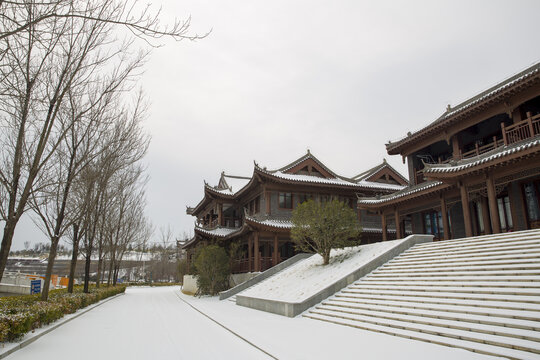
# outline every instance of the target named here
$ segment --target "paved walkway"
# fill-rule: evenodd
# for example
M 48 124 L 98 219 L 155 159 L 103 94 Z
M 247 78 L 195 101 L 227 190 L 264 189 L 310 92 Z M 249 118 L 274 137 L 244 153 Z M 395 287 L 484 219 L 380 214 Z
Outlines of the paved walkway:
M 264 353 L 222 328 L 181 301 L 172 289 L 166 288 L 128 288 L 126 294 L 110 301 L 45 335 L 33 343 L 7 357 L 8 360 L 23 359 L 74 359 L 78 360 L 89 359 L 156 359 L 269 359 Z

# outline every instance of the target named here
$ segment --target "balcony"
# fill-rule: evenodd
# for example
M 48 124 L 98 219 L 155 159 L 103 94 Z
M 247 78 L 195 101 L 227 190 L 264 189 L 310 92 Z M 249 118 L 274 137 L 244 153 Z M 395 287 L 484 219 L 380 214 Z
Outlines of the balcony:
M 452 161 L 472 158 L 481 155 L 499 147 L 509 145 L 540 135 L 540 114 L 533 116 L 528 111 L 526 119 L 506 127 L 504 123 L 501 123 L 501 130 L 502 138 L 498 140 L 497 136 L 492 137 L 492 142 L 484 145 L 475 144 L 475 148 L 466 152 L 460 152 L 457 157 L 451 157 L 445 160 L 439 159 L 438 163 L 442 164 L 449 163 Z M 416 184 L 426 181 L 422 169 L 420 170 L 416 170 L 415 175 Z
M 501 124 L 502 131 L 504 144 L 507 145 L 515 143 L 538 135 L 540 134 L 540 114 L 531 117 L 531 113 L 527 113 L 527 119 L 507 127 L 504 126 L 504 123 Z

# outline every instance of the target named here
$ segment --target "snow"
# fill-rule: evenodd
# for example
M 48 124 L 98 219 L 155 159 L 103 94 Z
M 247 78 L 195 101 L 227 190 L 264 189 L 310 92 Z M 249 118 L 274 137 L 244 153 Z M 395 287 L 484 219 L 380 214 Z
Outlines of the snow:
M 382 196 L 379 198 L 362 197 L 358 199 L 358 204 L 378 204 L 386 202 L 400 198 L 429 189 L 436 186 L 443 184 L 441 181 L 429 181 L 416 185 L 402 188 L 402 190 L 390 195 Z
M 487 360 L 496 358 L 467 351 L 323 322 L 300 317 L 290 318 L 238 306 L 229 301 L 220 301 L 215 297 L 196 298 L 182 294 L 179 287 L 145 288 L 128 288 L 126 294 L 112 300 L 65 324 L 11 355 L 9 359 L 87 359 L 130 359 L 270 359 L 259 348 L 279 359 L 357 359 L 361 357 L 367 359 L 401 360 L 405 359 L 470 360 Z M 191 306 L 211 317 L 213 321 L 196 311 Z M 12 348 L 14 344 L 7 344 L 5 349 Z
M 34 360 L 38 358 L 45 359 L 65 360 L 127 359 L 131 360 L 164 359 L 268 359 L 268 356 L 192 309 L 178 298 L 180 287 L 162 287 L 150 288 L 128 288 L 125 294 L 102 305 L 60 327 L 13 354 L 8 357 L 14 360 L 25 359 Z
M 289 229 L 292 228 L 292 221 L 288 220 L 276 219 L 270 219 L 258 220 L 249 216 L 246 216 L 246 219 L 248 219 L 251 221 L 264 225 L 279 228 L 285 228 Z
M 299 262 L 239 294 L 244 296 L 290 302 L 301 302 L 314 295 L 327 286 L 351 273 L 377 256 L 398 245 L 405 240 L 388 241 L 342 249 L 332 250 L 330 264 L 326 266 L 322 265 L 322 257 L 317 254 Z
M 269 174 L 281 179 L 303 182 L 319 183 L 324 184 L 340 185 L 347 186 L 365 188 L 372 188 L 390 190 L 400 190 L 405 188 L 405 186 L 399 185 L 367 181 L 362 180 L 358 182 L 350 181 L 345 180 L 340 178 L 324 178 L 320 177 L 301 174 L 294 174 L 284 173 L 280 171 L 273 172 L 266 172 Z
M 496 358 L 467 351 L 388 335 L 314 320 L 302 317 L 291 318 L 239 306 L 230 301 L 219 301 L 216 297 L 196 298 L 181 294 L 181 298 L 233 331 L 237 333 L 279 359 L 355 359 L 362 358 L 366 359 L 405 360 L 410 359 L 465 360 L 496 359 Z
M 196 230 L 206 233 L 210 235 L 221 237 L 225 237 L 231 234 L 241 230 L 241 228 L 235 228 L 217 227 L 213 229 L 207 229 L 200 227 L 196 225 Z

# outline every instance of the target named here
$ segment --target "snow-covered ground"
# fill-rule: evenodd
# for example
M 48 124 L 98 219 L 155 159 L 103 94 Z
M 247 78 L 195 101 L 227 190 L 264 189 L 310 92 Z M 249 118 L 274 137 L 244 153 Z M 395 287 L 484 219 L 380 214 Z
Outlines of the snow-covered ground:
M 309 319 L 301 317 L 291 318 L 239 306 L 230 301 L 220 301 L 215 297 L 197 298 L 182 294 L 182 298 L 198 309 L 267 352 L 276 358 L 285 360 L 318 359 L 324 359 L 331 360 L 335 359 L 398 360 L 420 360 L 424 359 L 451 360 L 485 360 L 498 358 L 478 354 L 463 350 L 412 340 Z
M 34 342 L 9 356 L 10 359 L 99 360 L 112 359 L 119 360 L 132 360 L 201 359 L 268 359 L 268 356 L 224 329 L 194 310 L 179 299 L 180 287 L 134 288 L 127 288 L 126 294 L 118 297 L 98 307 L 45 335 Z
M 405 240 L 399 240 L 389 241 L 341 249 L 334 249 L 331 253 L 330 263 L 326 266 L 322 266 L 323 258 L 317 254 L 297 263 L 241 293 L 241 295 L 258 298 L 291 302 L 300 302 L 316 294 L 325 287 L 348 275 L 377 256 L 398 245 Z
M 392 359 L 485 360 L 494 358 L 462 350 L 390 336 L 303 318 L 289 318 L 238 306 L 230 301 L 220 301 L 216 298 L 195 298 L 182 294 L 179 287 L 158 287 L 154 288 L 128 288 L 126 294 L 101 305 L 53 331 L 8 357 L 8 359 L 115 359 L 119 360 L 154 359 L 265 359 L 273 358 L 284 359 Z M 186 301 L 230 330 L 225 329 L 187 305 Z

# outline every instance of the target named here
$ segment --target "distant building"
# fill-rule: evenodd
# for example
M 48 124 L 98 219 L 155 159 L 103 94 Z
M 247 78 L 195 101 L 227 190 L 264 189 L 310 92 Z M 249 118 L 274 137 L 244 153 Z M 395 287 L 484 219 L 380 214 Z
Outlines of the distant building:
M 195 236 L 183 246 L 190 262 L 197 245 L 215 242 L 229 249 L 233 246 L 238 248 L 233 270 L 234 273 L 262 271 L 294 255 L 295 251 L 290 236 L 292 210 L 301 203 L 309 199 L 323 202 L 338 199 L 350 205 L 353 209 L 357 210 L 357 196 L 382 196 L 404 189 L 408 181 L 385 161 L 381 164 L 352 178 L 343 177 L 333 172 L 309 152 L 288 165 L 276 170 L 270 170 L 255 164 L 252 176 L 246 177 L 222 174 L 216 186 L 204 185 L 204 197 L 196 206 L 187 208 L 187 213 L 196 217 Z M 380 241 L 382 230 L 379 216 L 371 211 L 359 211 L 359 220 L 363 228 L 362 242 Z
M 447 239 L 536 228 L 540 226 L 540 62 L 489 89 L 454 107 L 449 106 L 444 114 L 426 127 L 386 146 L 389 155 L 401 155 L 408 164 L 410 186 L 393 193 L 377 197 L 359 196 L 358 208 L 380 214 L 383 230 L 382 239 L 386 239 L 385 224 L 391 221 L 400 224 L 397 229 L 399 238 L 405 221 L 412 223 L 412 232 L 432 234 L 438 239 Z

